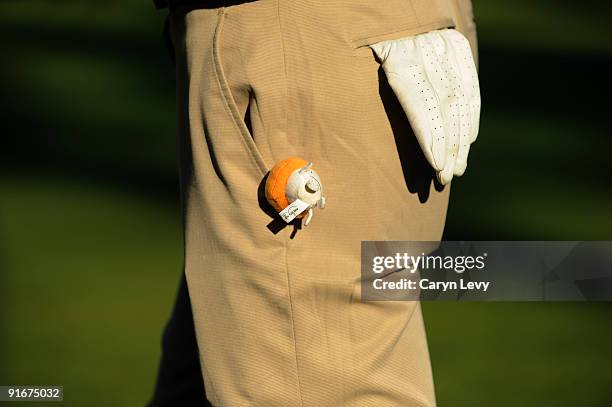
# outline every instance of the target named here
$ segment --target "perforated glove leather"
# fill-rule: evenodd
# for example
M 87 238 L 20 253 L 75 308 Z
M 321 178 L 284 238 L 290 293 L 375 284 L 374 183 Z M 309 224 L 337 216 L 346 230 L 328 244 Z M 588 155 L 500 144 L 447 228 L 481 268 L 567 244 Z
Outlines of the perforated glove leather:
M 441 184 L 448 184 L 454 175 L 459 176 L 465 172 L 471 143 L 476 140 L 478 133 L 481 102 L 478 76 L 468 40 L 460 33 L 453 29 L 443 29 L 408 37 L 380 42 L 370 46 L 379 58 L 388 81 L 406 114 L 425 157 L 434 169 Z

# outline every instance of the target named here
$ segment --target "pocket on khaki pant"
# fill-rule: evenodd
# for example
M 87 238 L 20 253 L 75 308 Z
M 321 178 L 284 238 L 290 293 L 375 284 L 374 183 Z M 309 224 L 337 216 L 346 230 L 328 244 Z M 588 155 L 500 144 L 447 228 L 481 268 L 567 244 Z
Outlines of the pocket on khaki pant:
M 246 152 L 253 161 L 259 170 L 261 176 L 265 175 L 271 165 L 265 161 L 261 153 L 258 149 L 249 128 L 245 120 L 249 99 L 248 90 L 240 96 L 241 105 L 245 107 L 240 108 L 231 90 L 230 84 L 226 75 L 222 61 L 224 57 L 224 51 L 221 46 L 226 12 L 223 8 L 219 10 L 219 15 L 213 39 L 213 45 L 212 52 L 215 74 L 225 105 L 238 132 L 243 142 Z M 237 65 L 242 63 L 239 58 L 239 54 L 234 54 L 233 59 L 227 63 Z

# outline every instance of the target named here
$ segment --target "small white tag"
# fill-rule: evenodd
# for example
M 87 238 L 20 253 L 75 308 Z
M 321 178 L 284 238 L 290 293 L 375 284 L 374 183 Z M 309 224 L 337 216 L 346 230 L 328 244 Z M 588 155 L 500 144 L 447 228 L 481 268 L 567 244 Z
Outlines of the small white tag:
M 287 223 L 291 222 L 295 218 L 299 215 L 305 210 L 309 208 L 309 204 L 299 199 L 297 199 L 279 213 L 283 220 Z

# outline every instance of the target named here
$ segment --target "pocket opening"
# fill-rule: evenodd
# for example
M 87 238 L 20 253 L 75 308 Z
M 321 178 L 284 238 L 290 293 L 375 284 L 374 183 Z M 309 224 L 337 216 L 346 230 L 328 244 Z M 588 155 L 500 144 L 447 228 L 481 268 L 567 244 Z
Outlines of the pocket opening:
M 221 56 L 220 43 L 223 30 L 223 25 L 225 18 L 225 9 L 220 9 L 218 20 L 213 39 L 213 48 L 212 53 L 213 61 L 217 82 L 224 100 L 223 101 L 230 114 L 231 118 L 240 134 L 244 146 L 247 154 L 252 161 L 262 177 L 267 173 L 268 167 L 265 162 L 262 155 L 256 146 L 252 131 L 250 112 L 251 103 L 250 99 L 245 113 L 241 112 L 233 96 L 221 62 Z
M 247 129 L 247 130 L 253 139 L 254 139 L 253 134 L 253 129 L 251 119 L 251 109 L 252 101 L 250 95 L 249 97 L 249 101 L 245 110 L 243 121 Z

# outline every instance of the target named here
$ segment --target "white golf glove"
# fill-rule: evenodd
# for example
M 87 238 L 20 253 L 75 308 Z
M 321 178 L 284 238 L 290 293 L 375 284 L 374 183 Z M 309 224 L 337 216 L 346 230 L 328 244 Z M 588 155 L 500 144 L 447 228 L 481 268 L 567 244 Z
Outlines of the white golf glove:
M 440 184 L 448 184 L 454 175 L 459 176 L 463 174 L 466 168 L 470 144 L 475 141 L 478 133 L 481 103 L 478 76 L 468 40 L 460 33 L 453 29 L 443 29 L 400 39 L 385 41 L 370 45 L 380 60 L 388 81 L 407 116 L 425 157 L 435 170 Z

